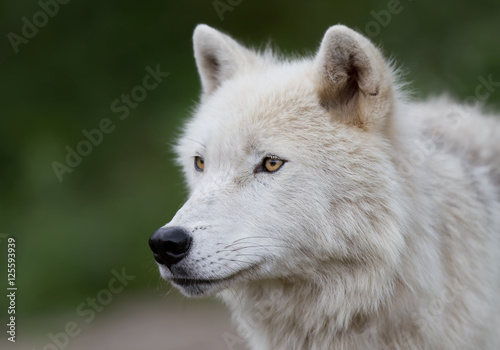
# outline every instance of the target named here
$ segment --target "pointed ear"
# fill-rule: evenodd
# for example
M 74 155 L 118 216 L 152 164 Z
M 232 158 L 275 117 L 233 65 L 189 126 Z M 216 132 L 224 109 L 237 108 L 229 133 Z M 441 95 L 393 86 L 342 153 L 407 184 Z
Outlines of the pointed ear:
M 194 54 L 202 85 L 203 95 L 209 95 L 221 85 L 226 80 L 230 78 L 239 70 L 256 59 L 256 55 L 252 52 L 239 44 L 230 37 L 204 24 L 200 24 L 196 28 L 193 35 Z
M 315 60 L 315 72 L 318 92 L 322 105 L 330 111 L 335 117 L 344 121 L 349 124 L 358 126 L 364 129 L 379 127 L 388 117 L 392 110 L 393 104 L 393 80 L 392 75 L 384 59 L 378 49 L 367 39 L 353 30 L 341 25 L 337 25 L 329 28 L 324 37 Z

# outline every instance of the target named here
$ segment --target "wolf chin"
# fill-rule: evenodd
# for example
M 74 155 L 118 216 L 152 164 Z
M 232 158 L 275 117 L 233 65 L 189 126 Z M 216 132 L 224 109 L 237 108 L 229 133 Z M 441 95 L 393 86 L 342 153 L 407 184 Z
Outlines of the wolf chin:
M 475 106 L 455 104 L 445 97 L 417 103 L 404 95 L 395 68 L 368 39 L 340 24 L 328 29 L 315 56 L 306 58 L 283 58 L 269 50 L 258 52 L 244 47 L 225 34 L 201 24 L 194 31 L 194 53 L 202 84 L 202 96 L 175 149 L 190 190 L 189 199 L 170 222 L 155 232 L 149 241 L 162 276 L 188 297 L 219 296 L 227 303 L 253 350 L 334 349 L 452 349 L 497 350 L 500 345 L 500 123 Z

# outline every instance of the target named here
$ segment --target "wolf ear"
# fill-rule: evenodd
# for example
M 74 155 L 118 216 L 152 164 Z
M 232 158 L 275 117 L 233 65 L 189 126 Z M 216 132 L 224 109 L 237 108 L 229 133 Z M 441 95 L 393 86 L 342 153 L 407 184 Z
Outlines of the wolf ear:
M 391 112 L 393 105 L 393 98 L 392 75 L 379 50 L 367 39 L 353 30 L 341 25 L 337 25 L 329 28 L 323 39 L 318 53 L 315 59 L 315 70 L 318 93 L 322 105 L 330 111 L 337 118 L 349 124 L 358 126 L 364 129 L 380 126 Z
M 203 95 L 209 95 L 216 89 L 226 80 L 232 77 L 236 71 L 256 58 L 255 54 L 242 46 L 230 37 L 204 24 L 200 24 L 195 29 L 193 36 L 194 55 L 201 80 L 203 92 Z

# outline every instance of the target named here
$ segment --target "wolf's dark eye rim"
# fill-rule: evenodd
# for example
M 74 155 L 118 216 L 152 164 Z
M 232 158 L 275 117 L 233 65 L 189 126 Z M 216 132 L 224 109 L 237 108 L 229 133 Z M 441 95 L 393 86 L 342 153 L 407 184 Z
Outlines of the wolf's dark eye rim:
M 204 170 L 204 166 L 205 166 L 204 162 L 204 158 L 200 156 L 195 156 L 194 159 L 194 164 L 195 170 L 199 172 L 203 172 Z
M 269 173 L 274 173 L 281 169 L 286 162 L 286 160 L 282 159 L 279 157 L 273 155 L 269 155 L 265 157 L 264 157 L 261 163 L 255 168 L 254 173 L 262 173 L 260 172 Z

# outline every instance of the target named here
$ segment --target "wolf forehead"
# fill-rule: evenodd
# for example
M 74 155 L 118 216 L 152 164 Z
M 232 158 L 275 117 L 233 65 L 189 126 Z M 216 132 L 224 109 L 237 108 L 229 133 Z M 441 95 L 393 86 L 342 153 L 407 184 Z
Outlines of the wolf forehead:
M 242 118 L 245 123 L 253 122 L 257 123 L 262 122 L 272 125 L 284 122 L 293 123 L 297 117 L 302 116 L 299 120 L 303 120 L 304 116 L 312 111 L 319 113 L 324 112 L 321 108 L 319 97 L 315 91 L 315 85 L 312 79 L 310 63 L 304 62 L 273 62 L 271 66 L 267 66 L 264 71 L 257 67 L 253 70 L 247 69 L 222 85 L 200 104 L 195 114 L 203 121 L 215 122 L 218 118 L 228 122 L 240 122 Z M 204 120 L 207 116 L 212 120 Z
M 247 69 L 225 82 L 209 96 L 204 98 L 202 103 L 196 109 L 193 117 L 187 123 L 181 142 L 184 148 L 179 147 L 179 151 L 186 151 L 185 146 L 190 145 L 189 150 L 197 146 L 192 143 L 198 143 L 201 148 L 209 148 L 212 139 L 219 145 L 225 140 L 233 144 L 238 143 L 239 148 L 247 152 L 256 151 L 267 147 L 280 147 L 279 142 L 294 141 L 294 144 L 301 144 L 298 135 L 314 135 L 320 133 L 331 133 L 331 129 L 335 127 L 331 117 L 321 104 L 311 72 L 311 62 L 302 61 L 294 62 L 281 62 L 274 58 L 267 66 Z

